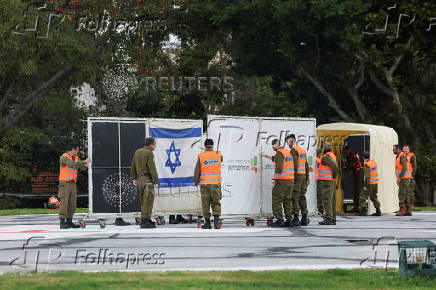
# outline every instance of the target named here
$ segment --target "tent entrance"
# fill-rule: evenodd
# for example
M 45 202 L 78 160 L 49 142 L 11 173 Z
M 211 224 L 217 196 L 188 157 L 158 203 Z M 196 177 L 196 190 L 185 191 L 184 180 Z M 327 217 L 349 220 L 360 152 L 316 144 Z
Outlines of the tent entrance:
M 342 149 L 341 155 L 342 159 L 341 170 L 342 184 L 341 188 L 343 192 L 343 198 L 344 212 L 346 212 L 346 204 L 352 204 L 354 195 L 354 188 L 353 183 L 356 182 L 353 175 L 349 173 L 350 169 L 346 161 L 346 155 Z M 357 152 L 359 156 L 361 163 L 363 167 L 363 152 L 366 151 L 370 152 L 370 134 L 355 134 L 350 136 L 344 140 L 344 146 L 348 145 L 352 152 Z M 358 186 L 360 187 L 363 181 L 363 177 L 362 175 Z
M 351 180 L 350 174 L 345 174 L 344 167 L 345 159 L 343 159 L 343 147 L 349 142 L 352 151 L 357 151 L 360 155 L 365 150 L 369 150 L 370 145 L 369 133 L 368 131 L 358 130 L 335 130 L 317 129 L 318 148 L 322 148 L 325 141 L 331 142 L 333 152 L 336 156 L 339 170 L 339 175 L 336 181 L 337 186 L 336 195 L 336 212 L 344 212 L 344 203 L 347 203 L 350 199 L 352 203 L 352 190 L 344 186 L 349 182 L 351 188 L 351 182 L 347 181 L 347 177 Z M 361 148 L 361 152 L 357 150 Z

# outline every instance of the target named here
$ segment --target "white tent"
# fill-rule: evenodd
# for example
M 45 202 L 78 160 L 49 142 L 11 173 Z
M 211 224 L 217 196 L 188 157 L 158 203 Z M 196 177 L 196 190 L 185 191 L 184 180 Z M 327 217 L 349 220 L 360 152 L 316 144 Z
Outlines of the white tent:
M 339 156 L 342 149 L 343 142 L 348 136 L 358 134 L 369 134 L 370 138 L 370 158 L 374 159 L 377 163 L 380 180 L 378 187 L 378 198 L 381 204 L 381 209 L 382 213 L 391 213 L 399 209 L 398 200 L 398 187 L 396 183 L 395 170 L 395 157 L 392 151 L 393 145 L 398 144 L 398 136 L 394 129 L 388 127 L 365 124 L 349 123 L 332 123 L 318 126 L 317 131 L 318 140 L 323 141 L 323 139 L 330 142 L 335 146 L 335 154 Z M 337 192 L 337 208 L 342 210 L 342 192 L 340 188 Z M 372 202 L 370 206 L 370 212 L 374 211 Z

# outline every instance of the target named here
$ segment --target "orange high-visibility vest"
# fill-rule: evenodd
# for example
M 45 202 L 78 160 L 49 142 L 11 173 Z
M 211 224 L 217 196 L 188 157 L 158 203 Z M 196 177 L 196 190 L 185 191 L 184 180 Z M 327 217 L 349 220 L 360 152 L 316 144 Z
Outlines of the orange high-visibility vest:
M 221 184 L 221 169 L 222 161 L 221 163 L 222 157 L 221 152 L 217 151 L 205 151 L 199 154 L 200 166 L 200 184 Z
M 59 181 L 64 181 L 69 182 L 73 181 L 76 182 L 77 178 L 77 170 L 78 169 L 67 166 L 63 166 L 65 167 L 60 167 Z M 73 161 L 73 157 L 68 154 L 69 153 L 65 153 L 61 156 L 64 156 Z M 74 161 L 76 161 L 78 160 L 78 156 L 77 155 L 74 157 Z
M 333 181 L 334 180 L 333 175 L 333 171 L 331 167 L 327 165 L 322 164 L 322 160 L 321 161 L 319 167 L 318 180 L 329 180 Z M 336 164 L 336 156 L 331 152 L 327 152 L 326 155 L 328 155 Z M 325 157 L 325 156 L 322 158 L 323 160 Z
M 277 151 L 281 153 L 283 156 L 283 168 L 282 173 L 276 175 L 275 179 L 290 179 L 288 180 L 294 179 L 294 165 L 293 158 L 289 150 L 288 150 L 284 148 L 279 148 Z M 274 160 L 275 167 L 277 166 L 275 161 Z
M 370 171 L 369 185 L 370 184 L 378 184 L 379 182 L 379 178 L 378 174 L 377 163 L 373 160 L 372 159 L 364 163 L 364 165 L 369 167 Z
M 409 163 L 411 164 L 409 165 L 412 170 L 412 174 L 415 170 L 415 168 L 413 168 L 413 164 L 411 162 L 411 158 L 415 156 L 415 154 L 411 152 L 407 153 L 409 154 L 405 154 L 408 160 L 408 164 Z
M 316 178 L 318 181 L 319 175 L 319 167 L 321 163 L 321 159 L 320 157 L 316 157 Z
M 292 147 L 295 148 L 298 153 L 298 167 L 296 171 L 297 174 L 301 175 L 306 174 L 305 167 L 305 165 L 307 161 L 307 151 L 297 145 L 296 145 Z
M 402 152 L 397 156 L 396 160 L 396 164 L 395 168 L 396 172 L 397 180 L 399 180 L 399 174 L 400 174 L 402 170 L 401 159 L 402 156 L 405 156 L 407 160 L 407 158 L 406 155 Z M 402 179 L 408 179 L 412 178 L 412 169 L 411 164 L 408 160 L 407 164 L 407 168 L 405 173 Z

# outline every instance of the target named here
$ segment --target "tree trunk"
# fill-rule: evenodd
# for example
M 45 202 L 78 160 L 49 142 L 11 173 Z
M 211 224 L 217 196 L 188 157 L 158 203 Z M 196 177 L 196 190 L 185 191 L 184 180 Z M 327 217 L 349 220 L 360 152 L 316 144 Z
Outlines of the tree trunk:
M 59 82 L 69 77 L 75 70 L 75 66 L 70 66 L 56 73 L 51 79 L 44 83 L 37 89 L 27 96 L 23 100 L 16 111 L 10 113 L 3 118 L 3 123 L 0 129 L 1 133 L 7 131 L 11 126 L 15 125 L 24 114 L 28 112 L 34 102 L 40 98 Z

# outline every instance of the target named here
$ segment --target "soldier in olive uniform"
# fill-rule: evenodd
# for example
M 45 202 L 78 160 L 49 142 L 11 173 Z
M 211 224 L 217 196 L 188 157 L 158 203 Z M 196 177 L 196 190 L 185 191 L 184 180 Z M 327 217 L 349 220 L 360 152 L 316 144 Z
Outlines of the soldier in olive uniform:
M 200 182 L 200 189 L 201 195 L 203 216 L 205 217 L 205 223 L 202 227 L 202 229 L 212 229 L 210 218 L 211 217 L 210 210 L 212 207 L 212 213 L 214 217 L 214 229 L 220 229 L 220 223 L 219 218 L 221 214 L 221 205 L 220 200 L 222 199 L 221 182 L 221 169 L 223 158 L 221 152 L 213 150 L 214 143 L 212 139 L 206 139 L 204 144 L 206 148 L 206 150 L 199 154 L 194 173 L 194 183 L 196 187 Z
M 154 189 L 158 187 L 158 174 L 155 166 L 153 150 L 156 148 L 156 140 L 152 137 L 147 137 L 145 141 L 145 146 L 137 150 L 136 151 L 133 157 L 131 167 L 131 174 L 133 179 L 133 183 L 138 186 L 138 191 L 141 204 L 141 228 L 156 228 L 155 223 L 151 219 L 152 210 L 155 196 Z
M 415 179 L 417 167 L 417 160 L 416 155 L 412 152 L 410 152 L 410 146 L 406 144 L 404 145 L 403 146 L 403 151 L 405 154 L 412 167 L 412 178 L 410 179 L 410 183 L 408 191 L 408 196 L 411 209 L 412 208 L 414 207 L 415 203 L 415 185 L 416 187 Z
M 323 198 L 323 206 L 325 211 L 324 220 L 318 223 L 321 225 L 336 225 L 336 186 L 335 179 L 338 174 L 338 169 L 335 156 L 331 151 L 331 145 L 328 141 L 324 145 L 324 151 L 319 168 L 319 174 L 318 179 L 320 187 L 320 191 Z
M 378 189 L 378 185 L 379 179 L 377 165 L 374 160 L 370 160 L 370 154 L 367 152 L 363 152 L 364 164 L 363 173 L 364 171 L 364 186 L 361 192 L 360 197 L 360 216 L 366 216 L 368 211 L 367 206 L 367 200 L 369 196 L 373 203 L 377 211 L 371 216 L 381 216 L 380 203 L 377 197 Z
M 69 150 L 63 154 L 60 158 L 59 190 L 58 195 L 60 202 L 59 214 L 60 222 L 60 229 L 79 228 L 80 226 L 72 222 L 72 218 L 75 212 L 77 203 L 77 173 L 78 169 L 86 169 L 91 161 L 90 157 L 83 161 L 78 160 L 79 147 L 76 145 L 71 145 Z
M 272 149 L 276 152 L 275 156 L 270 156 L 261 152 L 262 157 L 270 158 L 275 164 L 275 170 L 273 179 L 272 200 L 272 208 L 273 214 L 276 220 L 272 225 L 274 227 L 279 227 L 283 226 L 288 227 L 292 227 L 292 197 L 294 186 L 294 168 L 285 168 L 284 164 L 287 157 L 286 164 L 293 163 L 292 156 L 288 150 L 282 147 L 279 147 L 279 140 L 275 138 L 272 142 Z M 283 219 L 283 210 L 286 218 L 286 223 Z
M 296 139 L 294 134 L 290 134 L 285 140 L 289 146 L 291 155 L 293 156 L 295 172 L 294 189 L 292 195 L 293 198 L 292 203 L 293 209 L 292 207 L 293 218 L 292 222 L 293 226 L 306 226 L 309 224 L 306 196 L 305 196 L 309 182 L 309 168 L 307 160 L 307 152 L 296 144 Z M 299 217 L 299 213 L 301 209 L 302 218 L 300 223 Z M 302 168 L 304 165 L 304 169 Z
M 345 156 L 347 163 L 347 169 L 350 174 L 352 178 L 353 203 L 354 204 L 353 211 L 355 213 L 359 213 L 359 207 L 360 199 L 359 197 L 361 189 L 362 170 L 362 166 L 358 152 L 352 152 L 349 146 L 345 146 L 344 150 Z

